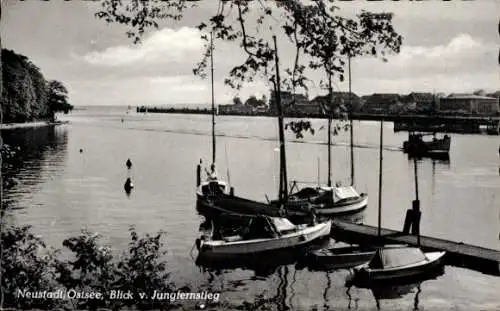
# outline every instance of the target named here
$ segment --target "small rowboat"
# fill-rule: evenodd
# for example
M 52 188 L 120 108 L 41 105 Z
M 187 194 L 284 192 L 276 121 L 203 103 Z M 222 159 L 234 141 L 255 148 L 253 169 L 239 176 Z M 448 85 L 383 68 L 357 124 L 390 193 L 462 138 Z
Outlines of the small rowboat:
M 371 248 L 362 246 L 347 246 L 343 247 L 337 247 L 321 249 L 310 252 L 307 257 L 308 265 L 310 268 L 318 270 L 326 270 L 345 269 L 367 263 L 372 259 L 376 252 L 375 248 Z

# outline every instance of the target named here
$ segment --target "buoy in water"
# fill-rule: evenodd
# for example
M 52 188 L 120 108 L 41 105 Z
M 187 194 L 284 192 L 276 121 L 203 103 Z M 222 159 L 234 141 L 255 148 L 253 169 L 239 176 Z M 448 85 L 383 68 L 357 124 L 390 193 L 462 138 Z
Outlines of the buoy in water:
M 130 192 L 134 187 L 133 182 L 132 184 L 131 178 L 127 178 L 127 179 L 124 185 L 124 188 L 127 193 L 131 193 Z
M 132 166 L 132 163 L 130 159 L 127 159 L 126 164 L 126 165 L 129 170 Z
M 83 149 L 80 149 L 79 152 L 82 153 L 83 153 Z

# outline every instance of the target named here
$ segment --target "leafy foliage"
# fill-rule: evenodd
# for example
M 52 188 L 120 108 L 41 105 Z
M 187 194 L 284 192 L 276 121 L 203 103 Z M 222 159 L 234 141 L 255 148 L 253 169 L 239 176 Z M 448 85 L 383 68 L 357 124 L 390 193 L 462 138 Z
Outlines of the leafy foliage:
M 193 72 L 203 78 L 207 77 L 208 61 L 211 52 L 208 32 L 217 39 L 229 42 L 238 42 L 246 57 L 245 61 L 231 69 L 224 83 L 236 89 L 240 89 L 244 83 L 254 81 L 257 77 L 268 81 L 276 88 L 276 81 L 274 63 L 274 47 L 270 39 L 272 35 L 287 37 L 295 47 L 295 57 L 293 67 L 284 69 L 287 76 L 282 79 L 280 87 L 296 93 L 296 89 L 300 87 L 308 91 L 308 85 L 311 81 L 306 75 L 306 68 L 314 70 L 321 69 L 325 71 L 329 94 L 332 94 L 332 78 L 344 79 L 344 68 L 348 57 L 368 55 L 381 58 L 386 61 L 386 53 L 398 53 L 403 39 L 392 27 L 392 13 L 372 13 L 363 11 L 354 18 L 344 17 L 338 14 L 339 8 L 333 5 L 332 1 L 320 0 L 312 0 L 307 3 L 299 0 L 279 1 L 269 1 L 219 0 L 217 11 L 210 17 L 199 22 L 198 29 L 203 32 L 202 37 L 205 42 L 205 50 L 200 61 Z M 129 27 L 128 34 L 132 33 L 136 36 L 135 43 L 148 27 L 158 27 L 157 20 L 162 19 L 178 20 L 182 18 L 182 12 L 191 7 L 196 6 L 196 1 L 188 5 L 186 1 L 179 0 L 166 2 L 150 1 L 140 6 L 137 0 L 125 5 L 111 0 L 102 1 L 103 9 L 95 15 L 108 21 L 122 23 Z M 299 138 L 301 129 L 310 130 L 311 124 L 307 121 L 288 125 Z M 145 14 L 161 11 L 165 14 Z M 302 55 L 308 58 L 305 62 L 301 60 Z M 128 14 L 118 13 L 120 9 Z
M 173 285 L 169 283 L 169 274 L 166 270 L 166 262 L 161 258 L 167 253 L 162 249 L 163 245 L 161 240 L 165 232 L 161 231 L 152 236 L 147 234 L 143 237 L 139 237 L 135 229 L 131 226 L 130 231 L 131 240 L 129 244 L 128 252 L 124 253 L 117 267 L 118 274 L 117 284 L 119 284 L 118 290 L 131 291 L 135 297 L 139 297 L 139 293 L 153 293 L 154 289 L 160 292 L 171 292 L 174 290 Z M 130 301 L 127 306 L 134 304 L 140 309 L 165 308 L 171 304 L 168 302 L 154 301 L 150 297 L 136 301 Z
M 25 122 L 29 121 L 53 119 L 55 113 L 60 111 L 69 112 L 73 107 L 67 103 L 67 91 L 61 82 L 53 83 L 48 83 L 45 79 L 39 68 L 35 65 L 25 56 L 15 53 L 14 51 L 2 49 L 2 73 L 3 89 L 1 106 L 5 122 Z
M 65 86 L 60 81 L 54 80 L 48 81 L 48 108 L 51 113 L 52 118 L 56 112 L 62 112 L 67 113 L 74 108 L 68 102 L 68 92 Z
M 102 236 L 83 229 L 81 235 L 64 240 L 62 245 L 74 254 L 75 260 L 58 261 L 56 267 L 58 274 L 57 281 L 68 289 L 73 289 L 77 291 L 93 292 L 108 293 L 113 287 L 116 276 L 115 267 L 110 249 L 99 245 L 98 241 Z M 108 305 L 113 302 L 106 298 L 101 300 L 96 299 L 86 300 L 77 300 L 71 302 L 78 308 L 86 308 L 94 309 Z
M 110 248 L 100 244 L 101 236 L 88 230 L 82 230 L 81 235 L 63 240 L 64 251 L 70 251 L 69 256 L 60 250 L 48 250 L 42 240 L 31 232 L 31 227 L 10 227 L 4 230 L 1 239 L 3 248 L 2 269 L 2 284 L 5 294 L 5 307 L 50 310 L 60 307 L 75 309 L 96 310 L 100 308 L 110 308 L 114 310 L 135 308 L 142 309 L 166 309 L 176 307 L 167 300 L 164 305 L 146 298 L 141 299 L 138 293 L 143 292 L 149 295 L 155 290 L 164 291 L 174 291 L 173 285 L 169 281 L 169 275 L 166 271 L 166 263 L 162 258 L 165 254 L 164 246 L 161 242 L 163 231 L 153 235 L 139 236 L 134 228 L 130 229 L 131 240 L 128 248 L 120 258 L 114 258 Z M 103 299 L 71 299 L 67 300 L 49 299 L 29 299 L 25 297 L 18 297 L 18 290 L 27 290 L 31 292 L 55 291 L 62 288 L 91 292 L 99 292 L 103 294 Z M 127 300 L 119 299 L 110 299 L 109 294 L 111 290 L 129 290 L 134 293 L 134 299 Z
M 21 308 L 37 308 L 52 309 L 57 305 L 58 300 L 51 300 L 35 299 L 24 297 L 18 297 L 18 290 L 26 289 L 32 292 L 56 290 L 57 286 L 54 267 L 56 259 L 55 258 L 56 252 L 47 250 L 43 241 L 32 233 L 30 225 L 21 227 L 11 227 L 3 230 L 1 234 L 1 241 L 3 249 L 2 258 L 2 285 L 5 295 L 5 305 L 10 307 Z
M 165 19 L 180 20 L 182 17 L 182 11 L 195 4 L 185 0 L 168 0 L 170 1 L 154 0 L 145 1 L 139 0 L 120 1 L 114 0 L 103 0 L 101 4 L 102 9 L 95 14 L 96 17 L 104 20 L 109 23 L 113 22 L 130 26 L 126 33 L 128 37 L 133 39 L 134 43 L 139 43 L 141 38 L 148 28 L 158 28 L 158 20 Z

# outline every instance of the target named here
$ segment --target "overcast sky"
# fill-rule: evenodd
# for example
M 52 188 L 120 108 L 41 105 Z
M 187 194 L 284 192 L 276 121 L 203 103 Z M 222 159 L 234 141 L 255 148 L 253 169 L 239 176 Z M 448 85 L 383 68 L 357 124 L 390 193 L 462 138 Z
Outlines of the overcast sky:
M 176 23 L 163 23 L 159 29 L 148 34 L 140 45 L 134 45 L 125 35 L 126 29 L 120 25 L 109 25 L 95 18 L 96 4 L 80 1 L 65 2 L 57 0 L 51 2 L 4 0 L 1 28 L 2 46 L 28 56 L 42 71 L 46 78 L 60 80 L 68 87 L 72 105 L 148 105 L 205 104 L 210 102 L 210 82 L 193 75 L 191 70 L 201 58 L 204 45 L 195 26 L 215 12 L 217 0 L 205 0 L 200 7 L 186 15 L 183 21 Z M 452 1 L 394 1 L 372 2 L 357 0 L 350 2 L 334 1 L 341 9 L 340 14 L 350 16 L 363 10 L 394 12 L 394 29 L 404 37 L 402 50 L 399 55 L 389 57 L 389 62 L 385 63 L 377 59 L 361 58 L 352 61 L 352 90 L 359 95 L 375 93 L 408 93 L 412 91 L 443 92 L 470 92 L 479 88 L 491 91 L 500 89 L 500 68 L 498 64 L 498 52 L 500 47 L 499 24 L 500 0 Z M 223 85 L 223 81 L 231 67 L 241 62 L 243 55 L 237 46 L 216 42 L 215 55 L 216 103 L 227 105 L 236 94 L 246 99 L 250 94 L 269 96 L 269 85 L 261 81 L 254 82 L 238 92 Z M 287 47 L 285 40 L 280 40 L 280 56 L 285 68 L 293 58 L 293 49 Z M 347 90 L 347 83 L 336 82 L 339 90 Z M 318 73 L 311 77 L 317 82 L 323 77 Z M 312 89 L 310 96 L 316 95 L 322 90 Z

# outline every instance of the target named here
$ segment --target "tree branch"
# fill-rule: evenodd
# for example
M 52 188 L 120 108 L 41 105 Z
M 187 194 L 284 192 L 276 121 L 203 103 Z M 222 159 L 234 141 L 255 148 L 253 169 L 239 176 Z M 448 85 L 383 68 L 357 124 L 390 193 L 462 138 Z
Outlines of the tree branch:
M 257 55 L 256 54 L 251 52 L 248 48 L 248 45 L 247 40 L 248 36 L 247 36 L 244 22 L 242 14 L 241 5 L 239 1 L 237 2 L 238 12 L 238 21 L 240 22 L 240 26 L 242 31 L 243 39 L 242 37 L 242 42 L 244 50 L 248 55 L 255 57 L 257 57 Z

